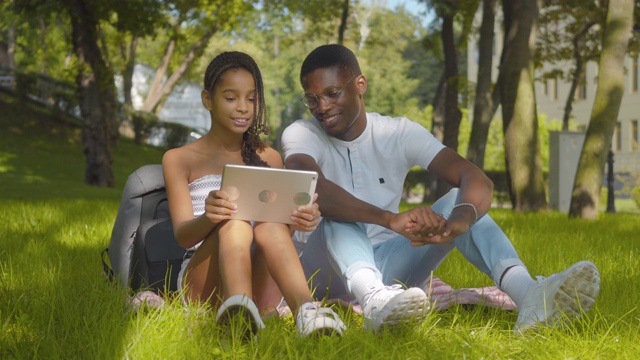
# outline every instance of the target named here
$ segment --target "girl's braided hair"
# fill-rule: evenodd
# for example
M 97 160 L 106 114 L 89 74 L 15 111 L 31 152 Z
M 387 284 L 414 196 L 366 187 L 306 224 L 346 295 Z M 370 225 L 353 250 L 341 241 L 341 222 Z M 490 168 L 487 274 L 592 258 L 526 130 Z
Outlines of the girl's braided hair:
M 243 135 L 243 141 L 241 153 L 244 163 L 250 165 L 268 167 L 268 164 L 260 158 L 257 152 L 265 148 L 266 144 L 260 137 L 260 132 L 266 135 L 270 132 L 267 122 L 267 117 L 263 82 L 260 70 L 252 57 L 242 52 L 233 51 L 231 52 L 224 52 L 215 57 L 209 64 L 205 72 L 204 79 L 204 87 L 210 94 L 214 94 L 215 88 L 220 81 L 223 74 L 232 69 L 243 69 L 252 74 L 256 87 L 256 99 L 253 111 L 254 116 L 252 124 L 249 128 Z

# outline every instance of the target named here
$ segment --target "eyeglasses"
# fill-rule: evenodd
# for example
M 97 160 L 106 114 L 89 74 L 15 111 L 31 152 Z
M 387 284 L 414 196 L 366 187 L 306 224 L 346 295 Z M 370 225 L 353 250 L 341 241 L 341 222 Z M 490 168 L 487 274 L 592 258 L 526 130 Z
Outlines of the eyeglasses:
M 354 75 L 344 84 L 342 88 L 330 90 L 328 93 L 317 95 L 313 93 L 306 93 L 302 96 L 302 100 L 305 106 L 310 109 L 314 109 L 319 106 L 321 98 L 325 103 L 331 104 L 335 103 L 341 96 L 345 89 L 348 84 L 355 78 L 360 75 Z

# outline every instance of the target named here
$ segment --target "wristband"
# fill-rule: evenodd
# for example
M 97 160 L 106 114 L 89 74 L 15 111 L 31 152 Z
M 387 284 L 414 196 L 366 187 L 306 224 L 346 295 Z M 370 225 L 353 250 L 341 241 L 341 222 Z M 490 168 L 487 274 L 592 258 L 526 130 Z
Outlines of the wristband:
M 478 213 L 476 207 L 476 206 L 471 203 L 461 203 L 457 204 L 453 207 L 452 212 L 457 208 L 464 206 L 468 206 L 471 207 L 474 213 L 474 217 L 475 216 L 473 221 L 470 225 L 470 226 L 476 223 L 478 219 Z

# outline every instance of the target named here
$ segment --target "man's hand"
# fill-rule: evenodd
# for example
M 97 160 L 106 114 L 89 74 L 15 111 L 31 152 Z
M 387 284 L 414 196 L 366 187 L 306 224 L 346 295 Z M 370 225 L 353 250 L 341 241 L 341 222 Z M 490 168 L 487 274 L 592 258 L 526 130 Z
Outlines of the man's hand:
M 451 242 L 458 236 L 467 232 L 470 227 L 469 217 L 461 211 L 454 211 L 449 219 L 445 219 L 440 215 L 436 213 L 428 206 L 422 206 L 401 213 L 394 216 L 391 223 L 391 229 L 409 238 L 412 246 L 422 246 L 428 244 L 447 244 Z

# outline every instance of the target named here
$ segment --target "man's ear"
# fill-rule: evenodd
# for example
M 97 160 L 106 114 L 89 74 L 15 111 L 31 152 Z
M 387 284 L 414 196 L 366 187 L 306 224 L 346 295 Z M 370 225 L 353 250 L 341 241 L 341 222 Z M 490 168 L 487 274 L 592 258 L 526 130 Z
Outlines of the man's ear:
M 212 111 L 212 107 L 210 95 L 208 91 L 206 90 L 202 90 L 201 94 L 201 98 L 203 105 L 208 111 Z
M 358 93 L 361 95 L 362 95 L 366 92 L 367 88 L 367 81 L 364 75 L 360 75 L 356 81 L 356 85 L 358 89 Z

